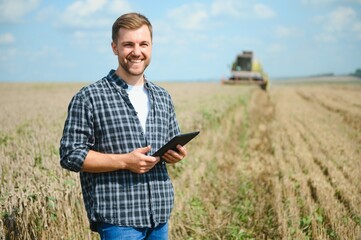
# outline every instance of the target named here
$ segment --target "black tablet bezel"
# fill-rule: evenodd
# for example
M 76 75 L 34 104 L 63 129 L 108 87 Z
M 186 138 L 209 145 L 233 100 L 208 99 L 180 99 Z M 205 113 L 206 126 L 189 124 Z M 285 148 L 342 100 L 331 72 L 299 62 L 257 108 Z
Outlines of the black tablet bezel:
M 194 132 L 184 133 L 176 136 L 164 145 L 151 156 L 158 157 L 162 157 L 167 151 L 171 149 L 172 150 L 177 151 L 177 150 L 176 146 L 179 145 L 183 146 L 185 145 L 200 133 L 200 131 L 196 131 Z

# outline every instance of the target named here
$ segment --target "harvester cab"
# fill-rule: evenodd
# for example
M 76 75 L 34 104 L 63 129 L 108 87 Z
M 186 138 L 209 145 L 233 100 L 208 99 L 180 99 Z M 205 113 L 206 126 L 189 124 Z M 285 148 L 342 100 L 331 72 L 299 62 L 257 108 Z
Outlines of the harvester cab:
M 252 71 L 252 63 L 253 53 L 249 51 L 244 51 L 243 54 L 239 54 L 234 62 L 232 66 L 232 71 Z

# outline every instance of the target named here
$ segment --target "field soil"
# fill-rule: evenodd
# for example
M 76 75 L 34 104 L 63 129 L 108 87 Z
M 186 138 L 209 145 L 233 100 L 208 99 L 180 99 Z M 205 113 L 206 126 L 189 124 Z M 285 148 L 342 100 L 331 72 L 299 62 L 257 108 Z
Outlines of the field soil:
M 188 157 L 178 164 L 168 166 L 176 194 L 175 206 L 170 221 L 170 240 L 197 239 L 361 239 L 361 81 L 346 82 L 333 80 L 330 82 L 308 82 L 273 84 L 267 92 L 255 86 L 227 86 L 216 83 L 159 83 L 172 94 L 182 132 L 200 130 L 201 134 L 187 146 Z M 1 83 L 0 91 L 0 240 L 15 239 L 98 239 L 97 234 L 90 232 L 85 213 L 77 174 L 60 169 L 58 148 L 68 104 L 73 94 L 81 88 L 83 84 L 9 84 Z

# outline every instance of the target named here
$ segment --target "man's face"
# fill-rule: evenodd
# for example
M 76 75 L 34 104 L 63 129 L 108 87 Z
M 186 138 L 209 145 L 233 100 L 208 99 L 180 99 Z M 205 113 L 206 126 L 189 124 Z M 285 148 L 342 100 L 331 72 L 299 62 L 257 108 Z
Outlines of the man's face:
M 122 28 L 119 31 L 117 43 L 112 42 L 112 47 L 114 54 L 118 56 L 118 61 L 120 66 L 124 71 L 121 72 L 130 77 L 141 76 L 146 68 L 150 64 L 152 49 L 152 42 L 150 32 L 147 26 L 144 25 L 138 29 L 134 30 L 130 30 Z

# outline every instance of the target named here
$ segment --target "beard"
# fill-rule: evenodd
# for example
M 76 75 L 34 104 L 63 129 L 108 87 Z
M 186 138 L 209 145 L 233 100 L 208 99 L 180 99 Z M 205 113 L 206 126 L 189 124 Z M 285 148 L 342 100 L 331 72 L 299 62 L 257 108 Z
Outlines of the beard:
M 131 62 L 129 65 L 129 63 L 122 61 L 119 62 L 119 64 L 127 74 L 131 76 L 135 76 L 137 77 L 143 75 L 145 70 L 149 65 L 150 64 L 150 60 L 142 61 L 143 65 L 136 68 L 133 67 Z

